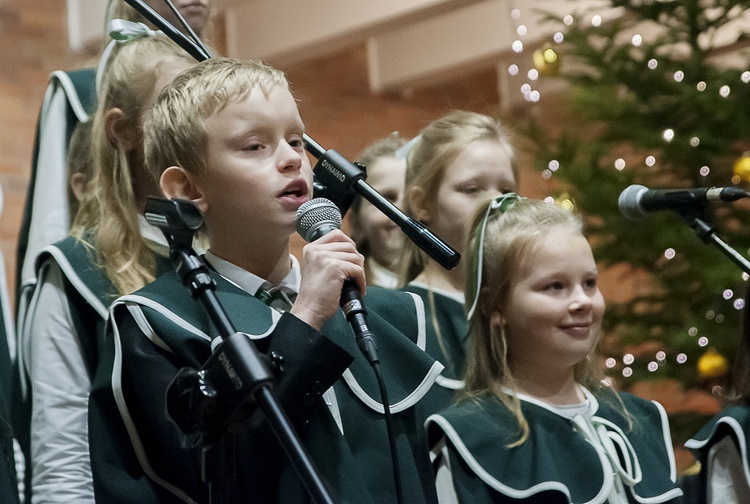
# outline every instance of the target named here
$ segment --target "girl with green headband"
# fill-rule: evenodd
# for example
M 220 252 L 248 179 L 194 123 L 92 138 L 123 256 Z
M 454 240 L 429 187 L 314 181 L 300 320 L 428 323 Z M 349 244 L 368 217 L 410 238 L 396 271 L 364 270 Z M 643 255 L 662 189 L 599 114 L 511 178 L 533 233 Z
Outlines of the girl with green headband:
M 436 472 L 441 502 L 481 503 L 500 502 L 575 502 L 621 504 L 632 502 L 671 502 L 683 495 L 676 482 L 676 469 L 666 414 L 660 404 L 615 391 L 608 385 L 595 350 L 606 305 L 597 285 L 597 267 L 580 218 L 555 205 L 506 193 L 483 205 L 473 220 L 468 246 L 467 302 L 470 346 L 463 396 L 457 404 L 427 419 L 427 429 L 436 462 Z

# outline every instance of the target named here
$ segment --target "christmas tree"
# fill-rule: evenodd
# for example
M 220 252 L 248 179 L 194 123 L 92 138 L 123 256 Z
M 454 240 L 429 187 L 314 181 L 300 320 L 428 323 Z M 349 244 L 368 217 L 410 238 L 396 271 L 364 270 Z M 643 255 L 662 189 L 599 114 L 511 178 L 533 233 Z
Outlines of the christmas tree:
M 726 382 L 739 338 L 747 275 L 715 247 L 703 242 L 689 224 L 694 221 L 675 212 L 654 213 L 637 222 L 624 219 L 616 203 L 621 192 L 633 183 L 654 189 L 729 186 L 747 189 L 750 179 L 750 56 L 743 52 L 745 37 L 741 29 L 750 1 L 690 0 L 612 0 L 609 7 L 618 9 L 608 22 L 590 12 L 549 17 L 548 22 L 558 23 L 562 34 L 537 53 L 535 65 L 542 75 L 556 72 L 568 83 L 562 99 L 566 109 L 562 130 L 551 134 L 543 123 L 530 120 L 523 133 L 534 142 L 535 162 L 543 177 L 559 182 L 557 195 L 569 196 L 587 220 L 587 232 L 601 265 L 624 267 L 630 283 L 635 277 L 642 286 L 629 301 L 608 304 L 602 353 L 609 358 L 607 364 L 625 389 L 634 382 L 656 377 L 678 378 L 685 386 L 711 389 Z M 750 244 L 750 206 L 743 200 L 732 204 L 712 204 L 699 216 L 725 241 L 746 257 Z

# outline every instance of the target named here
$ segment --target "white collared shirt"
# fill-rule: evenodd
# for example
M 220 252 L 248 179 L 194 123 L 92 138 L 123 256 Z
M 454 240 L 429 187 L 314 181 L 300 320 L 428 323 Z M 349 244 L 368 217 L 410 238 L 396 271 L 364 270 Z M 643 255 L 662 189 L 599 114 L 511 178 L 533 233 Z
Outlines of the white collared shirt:
M 268 281 L 213 254 L 210 249 L 205 252 L 205 259 L 215 270 L 219 274 L 241 289 L 253 295 Z M 276 287 L 283 286 L 297 293 L 299 292 L 301 279 L 301 274 L 299 262 L 294 256 L 290 254 L 291 267 L 289 272 Z

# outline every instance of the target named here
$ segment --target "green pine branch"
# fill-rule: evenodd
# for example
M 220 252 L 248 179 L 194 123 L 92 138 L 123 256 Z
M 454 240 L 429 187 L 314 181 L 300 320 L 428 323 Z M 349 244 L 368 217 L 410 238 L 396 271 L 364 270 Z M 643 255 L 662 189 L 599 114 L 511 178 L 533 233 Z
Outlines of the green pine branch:
M 750 147 L 750 85 L 741 80 L 742 71 L 750 68 L 750 61 L 743 61 L 739 69 L 718 68 L 711 61 L 715 34 L 750 6 L 750 2 L 708 1 L 637 1 L 611 0 L 611 6 L 624 8 L 624 15 L 610 23 L 594 28 L 579 15 L 565 31 L 565 43 L 556 47 L 563 62 L 563 77 L 569 84 L 567 103 L 571 111 L 561 132 L 552 132 L 530 119 L 522 130 L 533 146 L 537 168 L 544 171 L 552 158 L 560 162 L 554 178 L 564 183 L 560 191 L 569 194 L 586 218 L 596 257 L 606 266 L 628 264 L 633 275 L 647 279 L 643 292 L 627 302 L 609 305 L 605 330 L 616 337 L 607 338 L 606 352 L 616 356 L 627 346 L 646 341 L 658 341 L 671 356 L 683 351 L 688 357 L 689 366 L 664 365 L 657 375 L 686 377 L 705 348 L 696 343 L 702 335 L 728 357 L 733 356 L 740 326 L 740 313 L 733 304 L 746 288 L 739 269 L 715 248 L 703 243 L 677 214 L 653 214 L 643 221 L 629 222 L 620 215 L 616 202 L 621 191 L 632 183 L 653 187 L 731 186 L 734 162 Z M 721 237 L 745 256 L 750 248 L 750 206 L 739 204 L 710 208 L 705 217 Z M 638 47 L 632 43 L 632 35 L 644 26 L 659 27 L 654 38 L 644 40 Z M 613 167 L 615 159 L 624 158 L 627 167 L 620 171 Z M 657 162 L 649 167 L 644 161 L 651 154 Z M 666 249 L 675 249 L 675 258 L 665 258 Z M 725 300 L 722 294 L 730 288 L 735 295 Z M 563 24 L 561 19 L 550 14 L 548 21 Z M 664 136 L 668 128 L 675 136 L 669 142 Z M 730 93 L 720 93 L 726 85 Z

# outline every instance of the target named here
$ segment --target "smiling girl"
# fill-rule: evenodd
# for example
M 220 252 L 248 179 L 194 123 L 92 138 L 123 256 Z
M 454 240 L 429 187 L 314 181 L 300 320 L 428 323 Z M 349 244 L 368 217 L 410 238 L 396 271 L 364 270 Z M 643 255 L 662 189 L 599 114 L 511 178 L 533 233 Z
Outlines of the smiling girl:
M 659 404 L 616 392 L 607 385 L 594 350 L 600 334 L 605 305 L 597 284 L 597 267 L 589 244 L 582 232 L 582 219 L 559 207 L 541 201 L 525 200 L 511 193 L 493 199 L 479 210 L 473 221 L 469 245 L 467 292 L 470 343 L 463 401 L 428 419 L 427 424 L 437 464 L 438 487 L 442 502 L 584 502 L 588 503 L 669 502 L 680 496 L 666 414 Z

